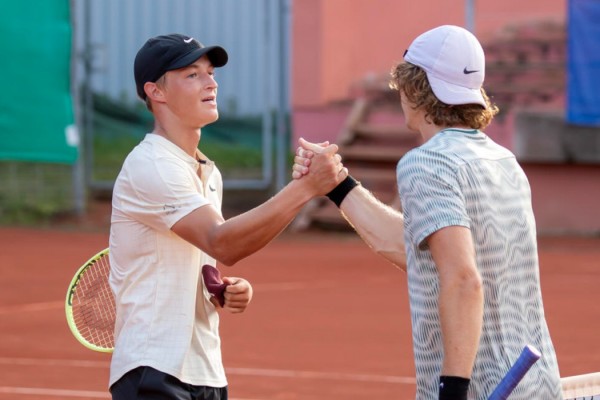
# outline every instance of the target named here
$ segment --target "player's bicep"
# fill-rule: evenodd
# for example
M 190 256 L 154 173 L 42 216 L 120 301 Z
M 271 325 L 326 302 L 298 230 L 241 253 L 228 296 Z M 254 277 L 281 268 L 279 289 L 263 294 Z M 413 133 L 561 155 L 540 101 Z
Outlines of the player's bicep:
M 197 208 L 177 221 L 170 229 L 180 237 L 192 244 L 213 257 L 218 259 L 214 245 L 218 229 L 224 220 L 221 214 L 210 204 L 207 204 Z
M 426 240 L 428 246 L 439 273 L 440 279 L 442 281 L 453 276 L 458 277 L 465 278 L 477 273 L 475 254 L 472 237 L 470 229 L 463 226 L 448 226 L 437 231 L 431 234 Z

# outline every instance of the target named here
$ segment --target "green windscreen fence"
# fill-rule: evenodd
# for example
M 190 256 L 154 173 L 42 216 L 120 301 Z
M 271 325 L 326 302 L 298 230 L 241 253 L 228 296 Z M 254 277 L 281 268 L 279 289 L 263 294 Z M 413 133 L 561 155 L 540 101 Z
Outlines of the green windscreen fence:
M 48 163 L 73 164 L 77 158 L 77 148 L 78 136 L 74 124 L 73 103 L 70 88 L 70 74 L 72 31 L 70 17 L 70 0 L 44 0 L 42 1 L 3 1 L 0 17 L 0 76 L 2 80 L 2 96 L 0 96 L 0 160 Z

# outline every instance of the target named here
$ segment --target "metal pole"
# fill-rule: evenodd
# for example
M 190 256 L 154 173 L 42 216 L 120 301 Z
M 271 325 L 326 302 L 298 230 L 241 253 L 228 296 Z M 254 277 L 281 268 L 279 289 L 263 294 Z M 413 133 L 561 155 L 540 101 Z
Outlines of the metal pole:
M 83 5 L 84 9 L 83 46 L 82 55 L 84 70 L 84 78 L 82 82 L 84 101 L 83 119 L 84 119 L 83 141 L 84 145 L 83 149 L 84 165 L 84 176 L 86 186 L 90 185 L 92 181 L 93 157 L 93 114 L 92 79 L 92 65 L 93 53 L 91 39 L 91 25 L 92 21 L 91 14 L 91 9 L 92 5 L 90 0 L 86 0 Z
M 277 62 L 278 80 L 277 103 L 276 116 L 277 114 L 276 137 L 277 142 L 276 149 L 276 189 L 279 190 L 285 186 L 287 179 L 287 172 L 288 136 L 286 120 L 286 116 L 288 111 L 287 102 L 287 93 L 286 88 L 287 78 L 286 47 L 288 39 L 288 34 L 287 30 L 288 4 L 288 0 L 274 0 L 277 4 L 277 23 L 278 31 Z
M 265 56 L 265 69 L 264 90 L 266 94 L 265 99 L 265 103 L 263 113 L 263 147 L 262 151 L 263 155 L 263 178 L 269 186 L 272 183 L 273 171 L 273 117 L 272 115 L 273 103 L 271 95 L 272 91 L 271 81 L 272 65 L 270 61 L 272 59 L 271 55 L 272 45 L 274 37 L 272 26 L 271 9 L 269 0 L 264 1 L 264 13 L 266 21 L 265 26 L 263 47 Z
M 74 208 L 77 215 L 84 215 L 86 207 L 86 199 L 84 161 L 84 152 L 81 138 L 83 130 L 81 115 L 81 102 L 78 87 L 78 82 L 77 67 L 78 63 L 77 42 L 77 34 L 78 26 L 76 22 L 77 18 L 75 17 L 76 9 L 76 4 L 75 0 L 70 0 L 70 17 L 72 29 L 71 32 L 71 60 L 70 64 L 71 78 L 71 92 L 73 100 L 74 118 L 74 122 L 79 140 L 77 144 L 77 158 L 72 170 L 73 194 Z
M 271 77 L 274 69 L 272 61 L 273 57 L 274 39 L 275 34 L 273 26 L 272 9 L 270 0 L 263 0 L 262 4 L 263 8 L 263 39 L 261 45 L 262 58 L 265 62 L 262 89 L 265 94 L 262 115 L 262 133 L 261 131 L 262 144 L 261 148 L 262 154 L 262 177 L 259 179 L 226 179 L 223 183 L 224 189 L 245 189 L 258 190 L 269 189 L 273 184 L 273 117 L 273 104 L 275 100 L 273 98 L 273 81 Z
M 475 0 L 466 0 L 465 13 L 465 28 L 471 32 L 471 33 L 475 34 Z

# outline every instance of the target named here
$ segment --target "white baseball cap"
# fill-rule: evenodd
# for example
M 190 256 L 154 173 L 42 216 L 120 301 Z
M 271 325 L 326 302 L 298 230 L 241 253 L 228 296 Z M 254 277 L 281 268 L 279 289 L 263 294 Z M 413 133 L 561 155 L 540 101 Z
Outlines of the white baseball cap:
M 481 89 L 485 75 L 485 56 L 481 45 L 475 36 L 467 30 L 458 26 L 444 25 L 425 32 L 416 38 L 409 47 L 404 56 L 404 60 L 420 67 L 425 71 L 431 87 L 436 97 L 442 102 L 450 105 L 469 104 L 479 104 L 488 107 L 481 93 Z

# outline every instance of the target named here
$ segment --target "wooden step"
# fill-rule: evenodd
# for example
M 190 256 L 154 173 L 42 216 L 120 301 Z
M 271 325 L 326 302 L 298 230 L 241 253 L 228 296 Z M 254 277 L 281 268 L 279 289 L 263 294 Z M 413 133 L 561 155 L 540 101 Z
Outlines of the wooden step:
M 390 147 L 392 146 L 370 145 L 364 144 L 362 145 L 346 146 L 340 147 L 339 153 L 342 157 L 342 161 L 345 163 L 349 161 L 358 161 L 379 162 L 394 163 L 400 160 L 400 158 L 415 146 L 400 146 Z
M 317 225 L 322 228 L 332 228 L 346 230 L 352 230 L 352 228 L 342 215 L 340 211 L 330 200 L 327 204 L 315 210 L 311 215 L 311 225 Z
M 362 123 L 354 125 L 354 130 L 357 137 L 368 138 L 374 140 L 392 140 L 400 142 L 405 142 L 407 144 L 419 143 L 421 138 L 419 134 L 411 131 L 404 127 L 396 124 L 381 124 Z
M 396 186 L 397 188 L 395 167 L 391 166 L 388 166 L 380 168 L 376 168 L 361 166 L 356 167 L 345 164 L 348 168 L 350 173 L 356 180 L 360 181 L 363 186 L 372 191 L 396 191 Z

